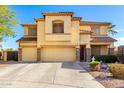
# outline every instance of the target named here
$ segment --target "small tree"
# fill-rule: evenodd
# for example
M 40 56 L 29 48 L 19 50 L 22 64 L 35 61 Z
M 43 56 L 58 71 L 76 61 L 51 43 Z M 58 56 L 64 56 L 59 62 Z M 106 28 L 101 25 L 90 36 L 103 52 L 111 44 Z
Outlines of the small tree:
M 108 29 L 108 33 L 113 35 L 117 34 L 117 30 L 116 32 L 114 29 L 116 25 L 111 25 L 113 24 L 109 25 Z
M 14 11 L 9 8 L 9 7 L 4 5 L 0 5 L 0 43 L 2 41 L 7 37 L 14 36 L 15 35 L 15 31 L 13 29 L 14 25 L 15 27 L 17 23 L 17 20 L 16 20 Z
M 13 51 L 13 48 L 8 48 L 7 51 Z

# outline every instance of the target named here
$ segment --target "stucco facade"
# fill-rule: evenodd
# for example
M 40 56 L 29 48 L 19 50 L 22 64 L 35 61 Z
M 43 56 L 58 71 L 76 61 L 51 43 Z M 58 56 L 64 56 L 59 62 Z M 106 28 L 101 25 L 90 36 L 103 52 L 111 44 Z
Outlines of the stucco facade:
M 92 55 L 98 54 L 97 51 L 91 51 L 94 50 L 90 48 L 95 48 L 91 46 L 95 46 L 99 47 L 99 48 L 95 50 L 99 50 L 99 54 L 101 55 L 105 55 L 109 53 L 109 49 L 113 49 L 114 47 L 114 43 L 116 40 L 108 36 L 107 29 L 107 27 L 112 23 L 102 22 L 88 22 L 81 20 L 81 17 L 74 17 L 74 13 L 72 12 L 47 12 L 43 13 L 44 18 L 36 18 L 35 21 L 37 21 L 33 24 L 22 24 L 22 25 L 24 28 L 24 37 L 16 41 L 19 43 L 19 61 L 41 61 L 45 62 L 52 61 L 72 62 L 79 61 L 90 61 Z M 63 32 L 61 33 L 53 33 L 53 29 L 56 27 L 53 26 L 53 22 L 55 21 L 59 22 L 63 22 Z M 99 34 L 95 34 L 95 31 L 91 29 L 93 28 L 91 27 L 97 26 L 99 29 L 99 33 L 97 29 L 97 33 Z M 58 28 L 56 28 L 56 29 L 60 30 Z M 107 42 L 106 40 L 107 38 Z

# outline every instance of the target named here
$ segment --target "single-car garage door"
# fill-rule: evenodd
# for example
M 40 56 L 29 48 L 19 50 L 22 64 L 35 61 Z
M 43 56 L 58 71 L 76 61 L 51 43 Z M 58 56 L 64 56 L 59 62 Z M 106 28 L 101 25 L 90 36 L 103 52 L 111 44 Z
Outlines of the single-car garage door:
M 75 61 L 76 59 L 76 52 L 75 48 L 69 47 L 45 47 L 41 49 L 41 60 L 44 61 L 63 61 L 61 62 Z
M 26 48 L 22 48 L 22 61 L 37 61 L 37 48 L 33 47 L 24 47 Z

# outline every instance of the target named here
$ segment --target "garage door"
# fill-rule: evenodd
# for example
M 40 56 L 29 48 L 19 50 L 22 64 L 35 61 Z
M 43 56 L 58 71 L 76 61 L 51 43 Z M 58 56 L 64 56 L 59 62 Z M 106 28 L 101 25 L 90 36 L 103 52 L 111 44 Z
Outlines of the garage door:
M 22 48 L 22 61 L 37 61 L 37 49 L 35 48 L 25 47 L 27 48 Z
M 76 57 L 76 52 L 75 48 L 63 47 L 65 48 L 61 47 L 45 47 L 41 49 L 41 60 L 44 61 L 61 61 L 66 62 L 71 61 L 75 61 Z

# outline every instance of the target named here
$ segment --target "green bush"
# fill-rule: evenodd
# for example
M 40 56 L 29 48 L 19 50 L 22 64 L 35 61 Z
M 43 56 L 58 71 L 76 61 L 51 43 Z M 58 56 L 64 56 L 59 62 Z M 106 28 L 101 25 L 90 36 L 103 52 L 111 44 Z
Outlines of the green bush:
M 109 67 L 110 74 L 111 72 L 113 76 L 117 78 L 121 78 L 122 79 L 123 78 L 124 80 L 124 64 L 110 64 Z
M 120 62 L 124 64 L 124 54 L 120 54 L 118 55 L 117 55 Z
M 104 62 L 105 63 L 116 63 L 114 62 L 118 61 L 117 56 L 115 55 L 97 55 L 99 56 L 95 56 L 95 60 Z

